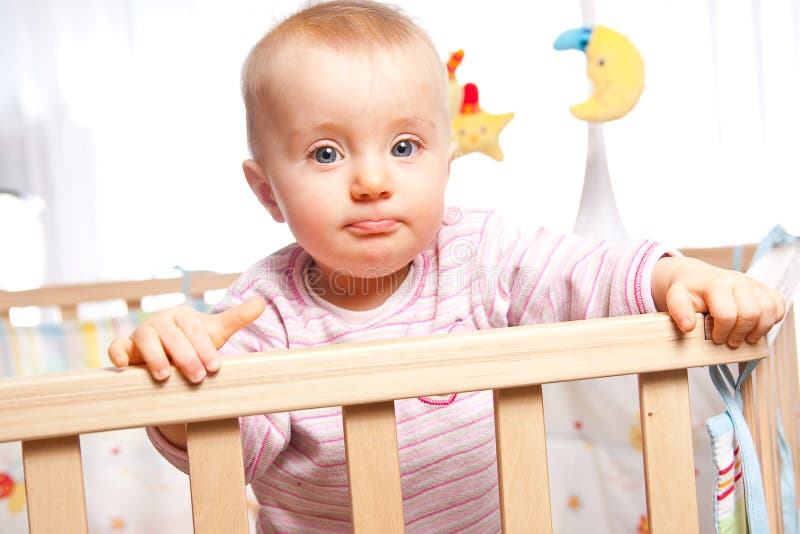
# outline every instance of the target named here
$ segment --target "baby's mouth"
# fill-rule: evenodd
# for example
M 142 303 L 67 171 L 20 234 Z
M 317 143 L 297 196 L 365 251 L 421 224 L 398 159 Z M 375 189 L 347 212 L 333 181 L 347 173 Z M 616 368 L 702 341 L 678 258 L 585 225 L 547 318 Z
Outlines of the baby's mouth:
M 357 221 L 349 224 L 348 227 L 356 233 L 368 235 L 371 234 L 379 234 L 391 232 L 400 224 L 396 219 L 379 219 L 377 220 L 367 220 Z

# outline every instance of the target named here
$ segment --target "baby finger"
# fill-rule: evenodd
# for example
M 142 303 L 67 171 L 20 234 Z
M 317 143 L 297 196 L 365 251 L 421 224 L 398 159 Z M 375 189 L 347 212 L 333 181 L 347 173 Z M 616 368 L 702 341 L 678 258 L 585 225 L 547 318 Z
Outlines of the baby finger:
M 728 344 L 732 347 L 736 347 L 740 345 L 748 333 L 752 331 L 757 324 L 761 316 L 761 304 L 755 292 L 753 285 L 749 284 L 742 284 L 734 288 L 733 292 L 736 302 L 736 310 L 737 316 L 735 324 L 727 339 Z
M 143 361 L 147 366 L 152 376 L 158 380 L 164 380 L 169 377 L 171 368 L 157 331 L 151 326 L 147 325 L 143 325 L 135 329 L 130 339 L 137 349 L 141 356 Z
M 726 288 L 724 289 L 719 289 L 709 294 L 707 298 L 709 312 L 713 318 L 712 340 L 716 343 L 720 344 L 725 342 L 734 328 L 737 320 L 737 306 L 732 291 Z
M 206 372 L 203 364 L 198 355 L 196 350 L 187 338 L 186 334 L 181 330 L 175 322 L 171 321 L 160 325 L 159 330 L 161 341 L 164 347 L 175 365 L 187 379 L 196 383 L 201 381 L 206 377 Z
M 135 346 L 130 338 L 115 338 L 111 343 L 108 349 L 108 354 L 111 361 L 116 367 L 124 367 L 132 363 L 138 363 L 133 361 L 133 355 Z
M 217 350 L 210 338 L 210 335 L 205 326 L 198 315 L 190 310 L 183 310 L 175 314 L 175 323 L 184 334 L 195 350 L 206 369 L 210 372 L 216 372 L 220 366 Z
M 750 343 L 755 343 L 760 338 L 765 335 L 778 320 L 778 304 L 773 297 L 766 289 L 760 286 L 755 286 L 755 293 L 761 305 L 762 312 L 758 321 L 752 331 L 747 334 L 746 341 Z

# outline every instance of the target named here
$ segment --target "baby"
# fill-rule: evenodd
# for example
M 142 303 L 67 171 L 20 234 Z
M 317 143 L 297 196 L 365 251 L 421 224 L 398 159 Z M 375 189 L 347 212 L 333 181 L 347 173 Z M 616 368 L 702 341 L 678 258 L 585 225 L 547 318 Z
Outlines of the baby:
M 245 177 L 254 194 L 277 222 L 287 222 L 297 242 L 256 263 L 232 286 L 211 316 L 180 307 L 153 315 L 127 339 L 115 339 L 108 352 L 116 366 L 145 363 L 155 379 L 167 379 L 171 362 L 194 383 L 220 368 L 219 354 L 251 352 L 404 337 L 667 310 L 682 331 L 693 330 L 697 310 L 714 316 L 713 340 L 733 346 L 756 340 L 784 315 L 784 302 L 774 291 L 743 275 L 670 254 L 664 247 L 645 240 L 621 246 L 545 230 L 507 230 L 492 211 L 444 209 L 444 193 L 454 152 L 448 114 L 446 70 L 428 36 L 397 9 L 374 2 L 340 1 L 314 5 L 283 21 L 254 46 L 242 70 L 251 158 L 243 163 Z M 416 532 L 452 531 L 493 532 L 500 529 L 491 391 L 396 401 L 396 413 L 406 528 Z M 245 475 L 260 503 L 259 531 L 348 532 L 350 516 L 340 407 L 241 417 Z M 169 462 L 188 471 L 184 424 L 147 429 L 151 439 Z

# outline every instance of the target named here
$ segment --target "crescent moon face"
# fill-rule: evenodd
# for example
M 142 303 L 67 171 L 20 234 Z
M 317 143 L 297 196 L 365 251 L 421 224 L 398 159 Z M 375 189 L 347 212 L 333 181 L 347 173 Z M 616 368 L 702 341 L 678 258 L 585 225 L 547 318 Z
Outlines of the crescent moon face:
M 603 26 L 596 26 L 587 40 L 578 38 L 586 35 L 586 28 L 564 32 L 557 40 L 555 45 L 557 49 L 576 48 L 585 50 L 587 62 L 587 74 L 594 87 L 593 94 L 584 102 L 569 109 L 576 118 L 592 122 L 601 122 L 619 119 L 628 113 L 636 104 L 644 87 L 644 64 L 641 56 L 636 48 L 624 35 Z

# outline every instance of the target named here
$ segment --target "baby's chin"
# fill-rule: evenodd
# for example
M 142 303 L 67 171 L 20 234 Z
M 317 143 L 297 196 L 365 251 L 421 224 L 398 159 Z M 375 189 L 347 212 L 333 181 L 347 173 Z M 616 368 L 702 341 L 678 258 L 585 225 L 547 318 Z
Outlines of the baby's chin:
M 338 268 L 339 273 L 349 272 L 352 278 L 368 280 L 375 280 L 391 276 L 397 274 L 405 275 L 411 262 L 411 260 L 397 264 L 383 263 L 370 263 L 362 265 L 353 265 L 348 269 Z
M 398 273 L 405 274 L 413 260 L 413 257 L 407 260 L 395 258 L 391 260 L 355 261 L 352 260 L 341 262 L 334 267 L 329 267 L 315 259 L 313 263 L 312 268 L 318 269 L 323 276 L 329 274 L 332 279 L 363 279 L 367 280 L 384 278 Z

